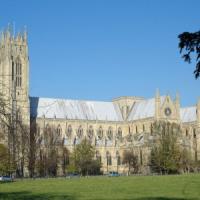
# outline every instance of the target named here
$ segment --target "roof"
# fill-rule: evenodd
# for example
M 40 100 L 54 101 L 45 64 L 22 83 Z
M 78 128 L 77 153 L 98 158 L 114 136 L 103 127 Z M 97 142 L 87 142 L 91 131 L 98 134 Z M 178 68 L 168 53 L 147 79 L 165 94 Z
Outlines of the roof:
M 31 112 L 31 116 L 41 118 L 41 117 L 50 118 L 68 119 L 77 120 L 91 120 L 108 121 L 112 121 L 117 122 L 123 121 L 123 118 L 120 109 L 117 104 L 112 102 L 92 101 L 75 100 L 59 99 L 48 98 L 30 97 Z M 155 98 L 150 98 L 152 99 L 143 100 L 135 102 L 128 117 L 128 121 L 133 121 L 148 118 L 155 117 Z M 197 117 L 196 112 L 196 106 L 192 107 L 180 108 L 180 118 L 183 123 L 196 121 Z M 165 100 L 166 96 L 161 96 L 161 107 Z
M 142 100 L 134 104 L 130 114 L 129 113 L 128 121 L 131 121 L 143 119 L 153 117 L 155 116 L 155 98 L 150 98 L 152 99 Z M 165 99 L 165 96 L 161 96 L 161 105 L 162 105 Z
M 186 122 L 192 122 L 197 120 L 197 118 L 196 107 L 187 107 L 185 108 L 181 108 L 180 111 L 180 116 L 181 120 L 183 123 Z
M 56 99 L 48 98 L 30 97 L 30 101 L 31 109 L 30 109 L 32 118 L 33 117 L 37 117 L 54 118 L 54 117 L 62 119 L 69 119 L 90 120 L 114 121 L 121 121 L 123 120 L 119 109 L 116 105 L 111 102 L 89 101 L 72 100 Z

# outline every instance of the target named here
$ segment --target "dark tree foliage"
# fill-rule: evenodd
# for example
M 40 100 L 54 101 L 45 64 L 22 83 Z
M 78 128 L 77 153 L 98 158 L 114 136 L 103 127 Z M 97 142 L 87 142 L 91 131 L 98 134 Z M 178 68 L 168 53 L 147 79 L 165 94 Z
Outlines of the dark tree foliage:
M 179 40 L 179 43 L 180 53 L 183 53 L 183 55 L 182 57 L 186 62 L 191 63 L 191 55 L 192 53 L 196 53 L 196 70 L 195 68 L 194 72 L 196 79 L 200 76 L 200 31 L 192 33 L 186 32 L 185 32 L 181 34 L 178 36 Z
M 0 176 L 3 175 L 9 175 L 9 167 L 10 169 L 9 160 L 9 155 L 7 147 L 2 144 L 0 144 Z
M 128 174 L 130 174 L 131 169 L 134 169 L 134 171 L 132 172 L 137 173 L 138 171 L 139 166 L 138 161 L 138 156 L 134 154 L 136 153 L 133 152 L 133 150 L 127 150 L 123 152 L 123 163 L 127 164 L 128 166 Z
M 85 139 L 83 139 L 80 144 L 76 145 L 73 152 L 72 156 L 72 160 L 74 164 L 75 169 L 78 169 L 79 173 L 80 173 L 84 176 L 86 175 L 90 175 L 99 174 L 100 172 L 101 164 L 99 161 L 95 160 L 95 149 L 91 144 L 89 140 Z

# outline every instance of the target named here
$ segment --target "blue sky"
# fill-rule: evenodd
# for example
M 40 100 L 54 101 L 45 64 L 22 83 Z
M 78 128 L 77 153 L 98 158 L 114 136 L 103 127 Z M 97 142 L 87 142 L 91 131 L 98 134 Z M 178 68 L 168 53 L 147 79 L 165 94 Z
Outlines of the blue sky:
M 29 50 L 30 62 L 30 95 L 33 96 L 66 98 L 75 99 L 104 100 L 106 101 L 119 96 L 136 96 L 151 97 L 155 95 L 156 88 L 160 88 L 161 94 L 169 93 L 174 97 L 177 90 L 180 93 L 183 106 L 195 104 L 200 96 L 200 80 L 195 80 L 193 74 L 195 63 L 189 65 L 182 60 L 178 48 L 178 34 L 184 31 L 198 31 L 200 28 L 200 17 L 199 13 L 200 1 L 172 0 L 174 1 L 164 0 L 91 0 L 70 0 L 0 0 L 1 9 L 0 16 L 0 28 L 6 27 L 9 22 L 15 22 L 16 32 L 23 28 L 26 24 L 28 31 Z

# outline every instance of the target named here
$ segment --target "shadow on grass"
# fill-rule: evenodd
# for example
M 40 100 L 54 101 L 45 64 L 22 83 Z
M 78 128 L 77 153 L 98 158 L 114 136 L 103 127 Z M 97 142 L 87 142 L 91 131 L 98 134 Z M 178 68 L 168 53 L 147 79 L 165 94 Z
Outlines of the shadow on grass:
M 55 194 L 34 194 L 30 192 L 26 191 L 21 191 L 23 192 L 6 192 L 0 193 L 0 200 L 75 200 L 75 197 L 69 195 Z
M 197 200 L 199 199 L 189 198 L 183 198 L 169 197 L 145 197 L 141 198 L 134 198 L 129 200 Z
M 0 200 L 76 200 L 75 196 L 57 194 L 33 194 L 29 192 L 25 191 L 21 192 L 14 192 L 4 193 L 0 193 Z M 122 199 L 125 200 L 199 200 L 197 199 L 191 198 L 187 198 L 165 197 L 143 197 L 141 198 L 134 198 Z M 93 200 L 107 200 L 105 199 L 99 199 L 98 197 Z M 109 200 L 111 199 L 109 198 L 108 198 Z

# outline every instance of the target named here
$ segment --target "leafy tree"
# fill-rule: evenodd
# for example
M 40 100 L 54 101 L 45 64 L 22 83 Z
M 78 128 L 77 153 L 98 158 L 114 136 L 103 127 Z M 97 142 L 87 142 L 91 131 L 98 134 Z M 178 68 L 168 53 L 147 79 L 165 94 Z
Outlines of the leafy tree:
M 91 144 L 87 139 L 83 139 L 81 143 L 75 146 L 72 156 L 72 160 L 74 163 L 75 168 L 79 170 L 78 171 L 83 175 L 86 175 L 91 174 L 96 171 L 100 171 L 100 167 L 101 167 L 100 163 L 95 161 L 94 158 L 95 154 L 95 150 L 93 146 Z
M 99 160 L 92 160 L 90 163 L 89 167 L 88 174 L 93 175 L 101 174 L 100 167 L 101 169 L 101 164 Z
M 191 62 L 191 55 L 192 53 L 196 53 L 196 69 L 194 71 L 195 76 L 197 79 L 200 75 L 200 31 L 192 33 L 186 32 L 185 32 L 181 34 L 178 36 L 179 40 L 179 45 L 180 53 L 183 53 L 183 56 L 182 56 L 185 61 L 189 63 Z M 185 50 L 184 54 L 183 51 L 183 50 Z
M 28 161 L 29 143 L 29 138 L 30 134 L 29 129 L 23 122 L 20 111 L 19 109 L 18 111 L 13 113 L 12 101 L 9 100 L 4 98 L 5 94 L 1 93 L 0 96 L 0 140 L 1 140 L 6 143 L 6 145 L 9 151 L 8 152 L 10 174 L 13 173 L 18 177 L 20 177 L 24 176 L 24 170 L 25 166 Z M 11 100 L 13 100 L 12 98 L 11 96 Z
M 181 134 L 181 131 L 180 126 L 174 123 L 164 122 L 159 122 L 154 124 L 154 137 L 156 138 L 154 147 L 152 148 L 150 161 L 150 165 L 153 171 L 163 173 L 177 173 L 180 166 L 181 152 L 180 144 L 178 144 L 178 139 Z
M 73 162 L 71 163 L 68 165 L 67 165 L 66 169 L 67 167 L 67 173 L 69 174 L 78 172 L 78 170 Z
M 138 161 L 138 156 L 134 154 L 134 151 L 132 150 L 125 150 L 123 153 L 123 163 L 127 164 L 128 166 L 128 174 L 130 174 L 131 169 L 133 169 L 135 174 L 136 172 L 137 174 L 139 166 Z
M 67 159 L 68 150 L 64 147 L 64 142 L 62 136 L 58 131 L 58 130 L 53 127 L 50 127 L 49 125 L 44 128 L 44 132 L 40 135 L 37 131 L 38 130 L 33 130 L 34 132 L 33 133 L 34 137 L 32 137 L 31 144 L 32 153 L 30 156 L 30 167 L 31 175 L 34 176 L 35 170 L 36 168 L 36 175 L 38 171 L 40 176 L 57 176 L 58 164 L 62 167 L 64 173 L 66 172 L 65 171 Z M 35 165 L 31 167 L 31 164 Z
M 7 175 L 11 172 L 10 171 L 9 156 L 8 149 L 2 144 L 0 144 L 0 175 Z
M 185 148 L 181 151 L 180 158 L 179 169 L 183 171 L 184 173 L 187 172 L 187 173 L 190 172 L 191 168 L 193 168 L 195 164 L 195 161 L 192 161 L 190 152 Z

